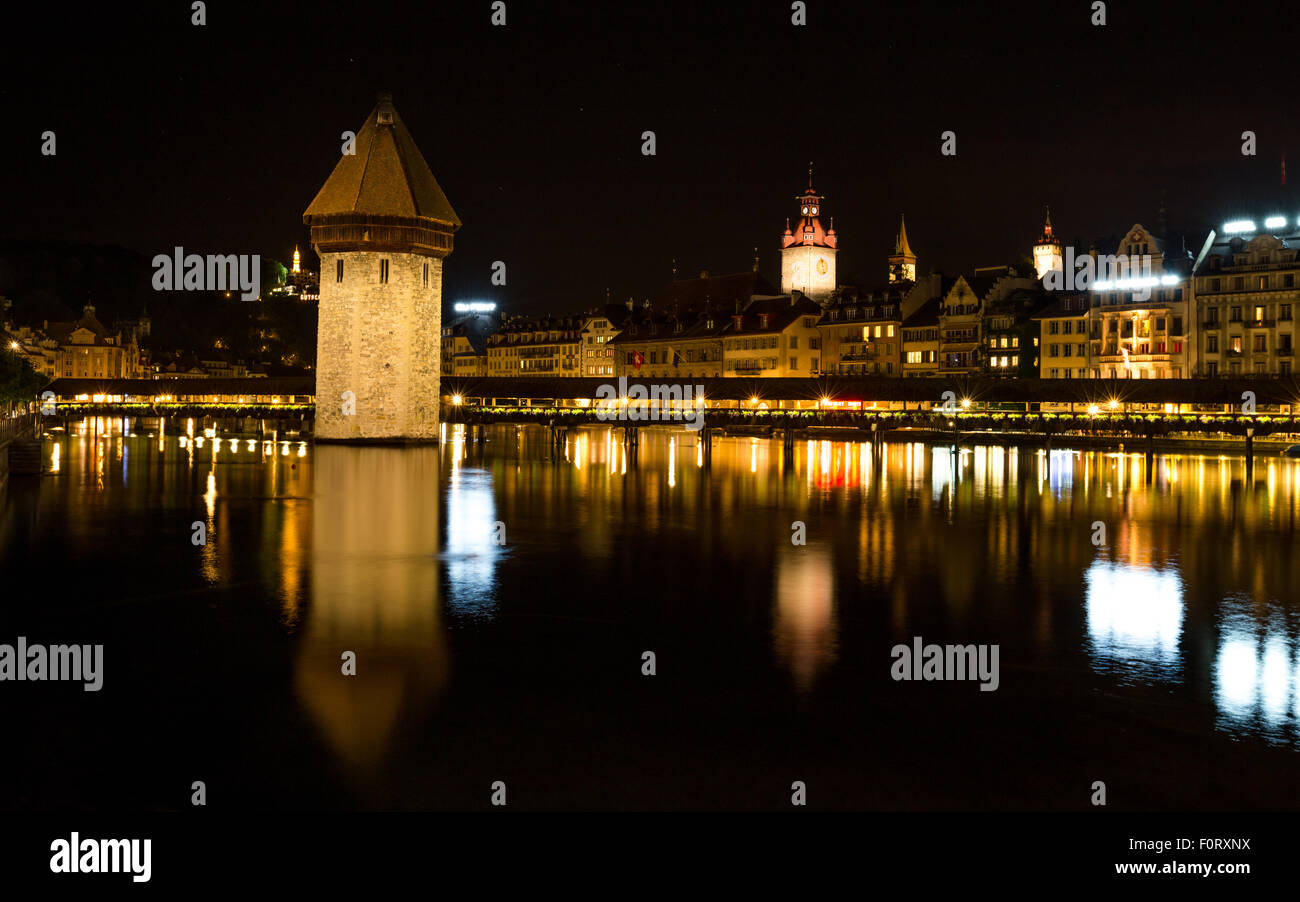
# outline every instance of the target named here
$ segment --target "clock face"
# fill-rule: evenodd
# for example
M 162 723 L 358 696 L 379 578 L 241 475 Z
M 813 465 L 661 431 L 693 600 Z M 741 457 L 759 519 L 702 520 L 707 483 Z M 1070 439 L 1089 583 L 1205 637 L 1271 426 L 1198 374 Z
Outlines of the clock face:
M 801 211 L 803 215 L 808 215 L 809 211 L 809 207 L 805 205 L 805 206 L 802 207 Z
M 818 215 L 818 207 L 814 205 L 811 209 L 811 214 L 815 216 Z
M 825 258 L 818 258 L 816 265 L 816 269 L 819 275 L 825 275 L 828 270 L 828 264 Z

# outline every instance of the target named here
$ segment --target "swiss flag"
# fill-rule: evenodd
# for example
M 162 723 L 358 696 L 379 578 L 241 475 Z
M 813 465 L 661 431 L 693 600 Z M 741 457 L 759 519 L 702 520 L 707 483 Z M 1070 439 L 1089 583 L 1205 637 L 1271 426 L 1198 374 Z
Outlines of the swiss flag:
M 637 371 L 641 369 L 644 359 L 643 355 L 638 350 L 631 350 L 629 358 Z

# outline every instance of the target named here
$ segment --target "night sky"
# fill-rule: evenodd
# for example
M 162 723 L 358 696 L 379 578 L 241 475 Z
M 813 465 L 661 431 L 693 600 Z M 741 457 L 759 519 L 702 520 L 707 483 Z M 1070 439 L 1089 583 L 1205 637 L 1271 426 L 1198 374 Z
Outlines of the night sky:
M 577 312 L 604 299 L 655 296 L 669 280 L 674 257 L 681 275 L 748 270 L 757 245 L 765 275 L 779 281 L 778 239 L 811 162 L 841 239 L 840 280 L 869 285 L 881 281 L 901 211 L 922 272 L 1007 263 L 1029 250 L 1047 202 L 1065 242 L 1117 236 L 1136 220 L 1154 228 L 1163 190 L 1171 229 L 1187 231 L 1198 248 L 1206 228 L 1236 216 L 1300 215 L 1300 197 L 1281 198 L 1279 160 L 1287 152 L 1300 179 L 1300 125 L 1295 116 L 1294 9 L 1259 5 L 1242 14 L 1222 6 L 1110 2 L 1105 27 L 1090 25 L 1090 2 L 870 5 L 809 0 L 807 27 L 790 25 L 790 3 L 507 3 L 508 25 L 492 27 L 488 0 L 449 4 L 234 4 L 215 0 L 204 27 L 191 26 L 189 2 L 96 5 L 81 11 L 50 3 L 11 25 L 0 64 L 5 127 L 2 236 L 122 245 L 150 256 L 180 245 L 195 253 L 257 253 L 287 261 L 296 242 L 309 249 L 302 213 L 337 161 L 341 132 L 358 128 L 386 89 L 464 223 L 446 269 L 444 300 L 497 299 L 516 312 Z M 40 133 L 50 128 L 59 136 L 57 157 L 40 155 Z M 509 286 L 490 286 L 491 261 L 507 262 Z M 1247 128 L 1258 134 L 1258 156 L 1243 157 L 1240 134 Z M 940 156 L 940 132 L 957 132 L 957 157 Z M 641 132 L 656 131 L 658 156 L 641 156 Z

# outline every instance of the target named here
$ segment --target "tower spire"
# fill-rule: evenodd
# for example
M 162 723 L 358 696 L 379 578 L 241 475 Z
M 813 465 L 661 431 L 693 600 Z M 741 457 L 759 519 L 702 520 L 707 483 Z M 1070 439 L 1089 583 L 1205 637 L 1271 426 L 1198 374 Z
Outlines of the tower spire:
M 916 257 L 909 245 L 906 231 L 904 214 L 900 214 L 900 225 L 898 234 L 896 238 L 894 253 L 888 259 L 890 282 L 916 282 Z
M 903 256 L 914 257 L 909 245 L 905 225 L 905 216 L 900 213 L 900 226 L 896 246 L 896 253 Z

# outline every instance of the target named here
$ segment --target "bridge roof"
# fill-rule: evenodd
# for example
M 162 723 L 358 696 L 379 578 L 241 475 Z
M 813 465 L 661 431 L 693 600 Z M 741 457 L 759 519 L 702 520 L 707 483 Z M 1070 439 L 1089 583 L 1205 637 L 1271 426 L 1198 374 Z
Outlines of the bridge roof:
M 59 378 L 50 383 L 44 390 L 53 391 L 58 398 L 70 398 L 80 394 L 135 395 L 139 396 L 152 395 L 315 395 L 315 376 L 282 376 L 261 378 L 226 377 L 210 378 L 117 379 L 103 378 Z

